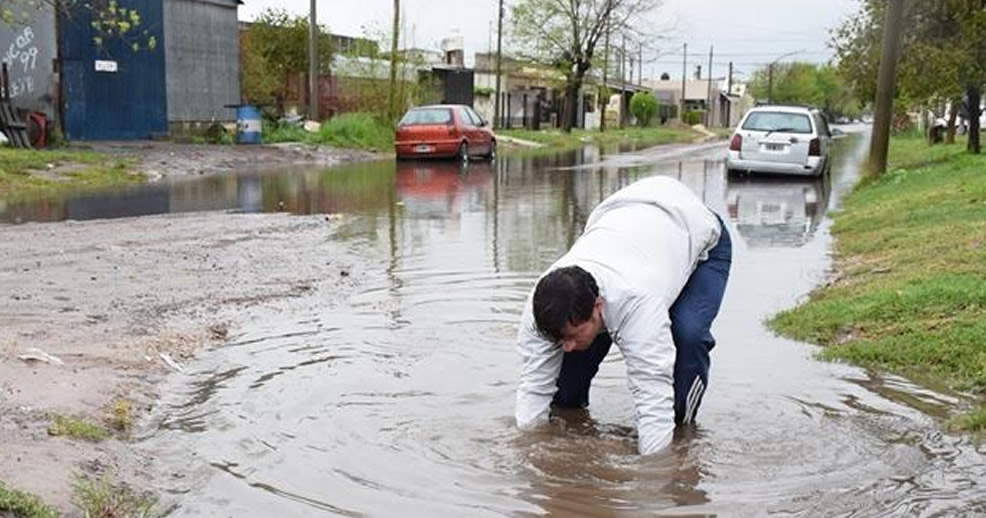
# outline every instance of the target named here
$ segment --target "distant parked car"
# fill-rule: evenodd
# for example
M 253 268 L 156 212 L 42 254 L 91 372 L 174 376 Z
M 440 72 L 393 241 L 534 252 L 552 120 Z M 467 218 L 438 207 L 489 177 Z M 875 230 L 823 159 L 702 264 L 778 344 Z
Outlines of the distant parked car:
M 421 158 L 456 158 L 464 161 L 474 156 L 489 159 L 496 158 L 496 139 L 487 122 L 480 117 L 472 108 L 462 105 L 431 105 L 414 108 L 407 112 L 398 124 L 395 135 L 395 148 L 398 159 Z
M 726 163 L 728 170 L 736 172 L 752 172 L 776 174 L 819 176 L 826 172 L 830 166 L 829 153 L 832 137 L 827 123 L 820 112 L 812 108 L 792 106 L 766 105 L 753 108 L 746 113 L 731 138 Z

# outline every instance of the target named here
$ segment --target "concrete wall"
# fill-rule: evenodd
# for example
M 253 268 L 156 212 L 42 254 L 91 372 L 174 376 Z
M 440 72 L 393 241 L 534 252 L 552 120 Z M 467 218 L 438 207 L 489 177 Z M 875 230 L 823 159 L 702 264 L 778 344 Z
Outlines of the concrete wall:
M 236 0 L 164 0 L 167 99 L 168 97 L 168 120 L 172 127 L 188 123 L 208 123 L 214 120 L 224 122 L 235 120 L 235 110 L 223 106 L 240 102 L 240 71 L 239 30 Z
M 43 8 L 30 10 L 28 18 L 9 25 L 0 22 L 0 61 L 7 62 L 10 75 L 11 96 L 15 107 L 46 113 L 51 120 L 55 115 L 55 102 L 57 95 L 57 82 L 52 68 L 55 55 L 56 43 L 54 13 L 51 7 L 43 4 Z

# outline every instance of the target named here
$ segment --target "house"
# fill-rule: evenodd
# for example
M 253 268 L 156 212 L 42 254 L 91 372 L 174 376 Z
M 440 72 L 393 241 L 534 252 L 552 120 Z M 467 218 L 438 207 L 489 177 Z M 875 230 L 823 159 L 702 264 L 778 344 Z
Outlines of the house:
M 240 0 L 128 0 L 126 7 L 133 10 L 140 22 L 123 36 L 110 36 L 96 28 L 93 13 L 81 3 L 76 9 L 62 8 L 58 12 L 46 2 L 27 18 L 10 25 L 0 24 L 0 48 L 6 49 L 0 58 L 9 64 L 14 107 L 22 110 L 42 113 L 60 127 L 67 138 L 81 140 L 143 139 L 167 134 L 173 129 L 235 120 L 235 111 L 225 106 L 239 102 L 239 52 L 237 40 L 237 10 Z
M 644 80 L 644 85 L 652 89 L 661 106 L 659 117 L 663 119 L 676 118 L 683 101 L 685 113 L 696 110 L 704 112 L 702 123 L 710 127 L 734 127 L 746 111 L 754 105 L 754 99 L 747 93 L 745 84 L 733 83 L 730 91 L 726 91 L 721 81 L 704 79 L 689 79 L 685 81 L 685 94 L 682 100 L 682 79 L 672 79 L 665 73 L 659 80 Z
M 505 128 L 521 127 L 533 129 L 562 127 L 565 104 L 565 77 L 555 68 L 502 55 L 500 81 L 500 107 L 499 126 Z M 584 79 L 579 96 L 574 126 L 578 128 L 593 129 L 600 126 L 599 94 L 602 83 L 601 70 L 591 69 Z M 477 91 L 482 93 L 483 97 L 477 97 L 476 110 L 488 120 L 494 120 L 496 79 L 496 53 L 475 53 Z M 643 83 L 632 84 L 611 76 L 607 78 L 607 86 L 611 96 L 606 113 L 609 124 L 618 124 L 621 116 L 625 122 L 629 122 L 628 110 L 620 110 L 621 106 L 628 107 L 630 98 L 637 92 L 649 90 Z

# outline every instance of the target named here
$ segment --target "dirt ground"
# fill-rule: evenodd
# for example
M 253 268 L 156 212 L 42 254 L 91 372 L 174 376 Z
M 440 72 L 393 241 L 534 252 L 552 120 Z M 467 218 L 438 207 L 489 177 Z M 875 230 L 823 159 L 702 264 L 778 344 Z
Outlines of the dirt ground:
M 221 173 L 240 172 L 259 169 L 286 168 L 303 165 L 312 166 L 332 166 L 347 162 L 371 160 L 385 157 L 390 155 L 358 150 L 344 149 L 295 143 L 288 143 L 268 145 L 221 145 L 183 144 L 165 141 L 128 141 L 116 142 L 86 143 L 72 146 L 78 149 L 85 149 L 133 159 L 136 163 L 135 172 L 144 173 L 151 182 L 166 177 Z
M 123 435 L 95 444 L 48 434 L 53 413 L 103 422 L 109 406 L 120 396 L 134 402 L 138 415 L 147 413 L 157 398 L 156 383 L 203 348 L 217 345 L 234 332 L 247 310 L 317 296 L 321 305 L 330 297 L 344 298 L 360 280 L 360 264 L 352 252 L 332 247 L 328 236 L 339 220 L 323 216 L 255 215 L 200 213 L 98 221 L 0 226 L 0 444 L 0 481 L 38 495 L 70 516 L 78 515 L 71 503 L 71 486 L 75 474 L 106 474 L 137 489 L 150 487 L 148 459 L 135 455 Z M 150 144 L 143 146 L 102 144 L 95 149 L 139 156 L 141 166 L 164 175 L 219 173 L 263 165 L 328 164 L 374 157 L 370 153 L 293 149 L 289 146 L 249 148 Z M 33 355 L 51 354 L 53 361 L 21 359 Z

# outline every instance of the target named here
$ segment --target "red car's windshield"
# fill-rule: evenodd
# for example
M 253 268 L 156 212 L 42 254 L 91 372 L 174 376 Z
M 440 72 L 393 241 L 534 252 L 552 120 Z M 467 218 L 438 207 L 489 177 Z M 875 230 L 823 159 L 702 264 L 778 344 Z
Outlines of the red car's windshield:
M 411 125 L 431 125 L 450 124 L 452 120 L 451 110 L 444 108 L 428 108 L 424 109 L 417 109 L 409 111 L 398 124 L 402 126 Z

